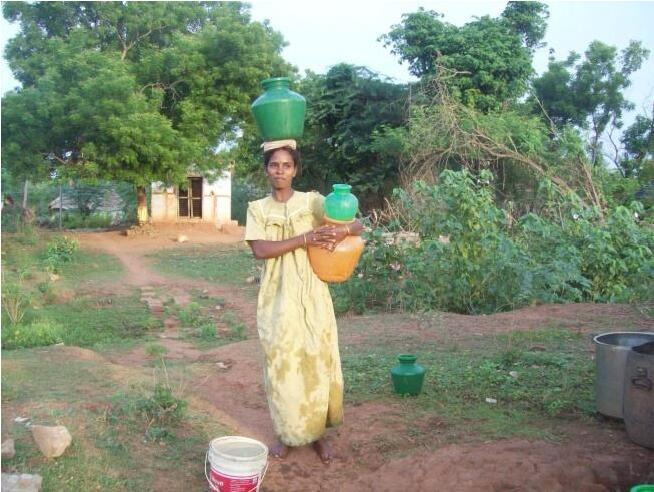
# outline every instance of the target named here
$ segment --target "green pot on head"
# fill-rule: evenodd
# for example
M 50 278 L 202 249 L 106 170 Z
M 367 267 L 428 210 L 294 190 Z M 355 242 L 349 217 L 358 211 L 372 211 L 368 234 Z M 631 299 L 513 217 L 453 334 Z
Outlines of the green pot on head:
M 306 101 L 303 96 L 290 90 L 290 79 L 286 76 L 266 79 L 261 82 L 265 92 L 252 103 L 251 109 L 261 135 L 264 141 L 269 141 L 300 138 L 303 134 L 306 108 Z

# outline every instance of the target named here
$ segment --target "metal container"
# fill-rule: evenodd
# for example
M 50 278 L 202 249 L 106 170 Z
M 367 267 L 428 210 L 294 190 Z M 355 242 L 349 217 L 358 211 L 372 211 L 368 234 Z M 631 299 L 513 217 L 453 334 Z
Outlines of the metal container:
M 650 448 L 654 448 L 654 341 L 631 348 L 629 352 L 625 371 L 623 416 L 627 433 L 630 439 L 637 444 Z
M 596 349 L 596 403 L 598 411 L 604 415 L 623 419 L 623 403 L 624 383 L 627 358 L 631 348 L 654 340 L 654 333 L 638 332 L 612 332 L 598 335 L 593 339 Z

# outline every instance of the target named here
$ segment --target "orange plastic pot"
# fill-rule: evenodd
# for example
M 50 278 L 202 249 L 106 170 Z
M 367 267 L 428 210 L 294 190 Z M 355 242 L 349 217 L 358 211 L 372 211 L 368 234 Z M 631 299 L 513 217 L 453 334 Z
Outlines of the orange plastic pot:
M 364 248 L 364 240 L 359 236 L 347 236 L 344 240 L 339 243 L 333 251 L 330 251 L 319 247 L 311 246 L 307 247 L 310 262 L 315 274 L 324 282 L 335 283 L 345 282 L 352 274 L 359 260 Z

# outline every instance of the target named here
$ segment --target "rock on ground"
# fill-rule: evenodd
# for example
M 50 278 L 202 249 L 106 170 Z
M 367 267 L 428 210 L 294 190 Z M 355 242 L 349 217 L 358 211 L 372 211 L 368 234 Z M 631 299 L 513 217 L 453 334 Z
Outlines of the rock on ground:
M 12 459 L 15 455 L 15 448 L 13 439 L 8 439 L 2 442 L 1 449 L 1 455 L 2 459 Z
M 2 473 L 1 478 L 1 488 L 3 492 L 38 492 L 41 490 L 42 482 L 42 477 L 37 474 L 16 474 Z
M 49 426 L 33 425 L 31 428 L 32 434 L 39 448 L 44 455 L 49 458 L 53 458 L 61 456 L 72 441 L 72 437 L 66 427 L 62 426 Z

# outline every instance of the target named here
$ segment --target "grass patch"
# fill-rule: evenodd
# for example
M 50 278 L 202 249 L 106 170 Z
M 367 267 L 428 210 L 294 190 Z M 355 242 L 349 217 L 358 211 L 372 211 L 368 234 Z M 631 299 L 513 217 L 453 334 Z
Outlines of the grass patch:
M 424 345 L 415 351 L 419 363 L 427 369 L 423 391 L 418 397 L 408 398 L 413 416 L 440 415 L 451 424 L 469 427 L 487 438 L 514 436 L 529 437 L 542 436 L 543 420 L 558 418 L 588 418 L 595 413 L 594 392 L 594 365 L 588 353 L 587 340 L 582 335 L 558 328 L 546 328 L 540 330 L 525 332 L 515 332 L 495 337 L 482 347 L 464 348 L 458 346 L 429 349 Z M 390 370 L 397 362 L 398 351 L 380 341 L 374 348 L 367 346 L 365 352 L 359 346 L 345 347 L 342 351 L 342 364 L 345 381 L 345 396 L 350 405 L 385 398 L 403 399 L 394 394 L 390 378 Z M 495 399 L 498 403 L 488 403 L 486 398 Z
M 193 300 L 183 307 L 174 303 L 174 301 L 166 303 L 166 315 L 177 317 L 180 323 L 180 333 L 184 339 L 192 342 L 197 349 L 208 349 L 247 339 L 246 326 L 234 312 L 224 309 L 224 300 L 212 297 L 203 292 L 195 290 L 191 294 Z M 223 309 L 217 310 L 215 307 L 219 306 Z
M 100 298 L 96 297 L 77 298 L 68 303 L 47 305 L 37 309 L 31 309 L 26 313 L 22 324 L 14 326 L 16 331 L 30 331 L 30 326 L 41 326 L 45 325 L 56 328 L 51 330 L 64 344 L 85 347 L 95 347 L 108 344 L 115 345 L 131 344 L 134 340 L 142 338 L 151 332 L 162 328 L 162 321 L 151 315 L 145 304 L 140 301 L 140 295 L 136 292 L 129 296 Z M 6 339 L 3 333 L 3 347 L 43 345 L 38 343 L 20 344 L 14 343 L 15 337 Z
M 46 350 L 20 350 L 3 353 L 2 390 L 3 405 L 2 426 L 15 439 L 16 457 L 2 462 L 3 472 L 38 473 L 43 476 L 43 490 L 115 490 L 120 491 L 143 490 L 202 490 L 205 486 L 201 461 L 208 444 L 212 438 L 227 434 L 227 429 L 194 408 L 189 408 L 171 418 L 175 412 L 169 410 L 182 401 L 178 395 L 157 388 L 157 383 L 139 378 L 135 384 L 127 385 L 111 374 L 109 365 L 86 355 L 80 358 L 68 348 L 55 348 Z M 60 458 L 52 460 L 42 456 L 26 427 L 12 421 L 16 415 L 29 417 L 34 424 L 65 425 L 73 437 L 72 444 Z
M 223 246 L 222 249 L 202 247 L 196 247 L 192 249 L 174 250 L 164 250 L 149 256 L 153 259 L 153 267 L 162 273 L 176 276 L 196 278 L 223 284 L 242 286 L 246 286 L 246 279 L 256 273 L 256 263 L 249 249 L 237 248 L 227 248 Z
M 119 279 L 124 272 L 124 268 L 120 262 L 115 256 L 99 252 L 80 250 L 75 255 L 74 261 L 63 265 L 60 269 L 60 273 L 64 284 L 68 286 L 74 286 L 79 285 L 79 282 L 98 282 L 115 281 Z

